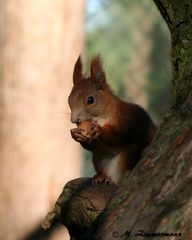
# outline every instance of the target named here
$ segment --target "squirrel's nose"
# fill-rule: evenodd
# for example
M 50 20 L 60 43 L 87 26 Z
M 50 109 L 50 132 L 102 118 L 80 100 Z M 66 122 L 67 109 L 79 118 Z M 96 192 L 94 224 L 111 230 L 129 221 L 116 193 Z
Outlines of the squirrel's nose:
M 73 113 L 72 111 L 71 116 L 71 122 L 74 123 L 80 124 L 78 123 L 82 122 L 82 114 L 80 113 Z

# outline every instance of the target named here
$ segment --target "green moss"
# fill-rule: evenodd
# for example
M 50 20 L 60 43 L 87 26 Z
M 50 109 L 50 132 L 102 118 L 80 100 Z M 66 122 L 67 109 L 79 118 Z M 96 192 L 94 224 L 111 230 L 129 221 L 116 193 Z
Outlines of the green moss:
M 182 216 L 180 210 L 176 210 L 172 212 L 169 215 L 162 219 L 162 220 L 158 228 L 158 231 L 161 232 L 175 232 L 179 229 L 181 221 Z M 157 230 L 156 231 L 157 233 Z

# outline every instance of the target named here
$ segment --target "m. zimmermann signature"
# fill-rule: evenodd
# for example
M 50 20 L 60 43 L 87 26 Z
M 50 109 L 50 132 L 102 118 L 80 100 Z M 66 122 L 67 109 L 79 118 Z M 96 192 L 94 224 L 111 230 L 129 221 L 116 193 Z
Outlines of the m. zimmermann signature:
M 125 230 L 125 232 L 121 234 L 117 231 L 113 231 L 112 233 L 112 237 L 115 239 L 122 239 L 124 240 L 128 238 L 126 237 L 133 237 L 137 238 L 144 237 L 162 238 L 167 237 L 181 237 L 182 233 L 178 232 L 179 233 L 175 232 L 147 232 L 143 230 L 139 230 L 135 233 L 131 233 L 133 232 L 127 230 L 126 232 Z

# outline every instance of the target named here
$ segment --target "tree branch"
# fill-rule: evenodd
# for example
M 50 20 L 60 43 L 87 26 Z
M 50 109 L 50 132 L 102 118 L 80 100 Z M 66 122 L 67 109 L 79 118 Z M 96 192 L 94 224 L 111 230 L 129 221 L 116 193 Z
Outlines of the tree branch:
M 93 223 L 101 213 L 104 209 L 106 205 L 116 189 L 116 185 L 107 185 L 103 183 L 95 185 L 92 184 L 92 178 L 80 178 L 71 181 L 66 184 L 55 205 L 53 211 L 49 212 L 43 221 L 42 228 L 46 230 L 50 229 L 55 223 L 60 222 L 66 226 L 72 239 L 78 239 L 86 233 L 90 231 Z
M 192 64 L 191 66 L 192 58 L 192 30 L 191 32 L 192 26 L 192 1 L 185 0 L 179 1 L 181 0 L 174 0 L 170 1 L 166 0 L 154 0 L 154 2 L 158 8 L 167 23 L 171 33 L 172 45 L 171 54 L 172 52 L 172 60 L 173 78 L 172 82 L 173 90 L 173 103 L 174 107 L 179 106 L 187 97 L 192 87 Z
M 172 21 L 167 11 L 167 1 L 155 0 L 154 1 L 159 10 L 166 22 L 169 28 L 171 29 L 172 25 Z

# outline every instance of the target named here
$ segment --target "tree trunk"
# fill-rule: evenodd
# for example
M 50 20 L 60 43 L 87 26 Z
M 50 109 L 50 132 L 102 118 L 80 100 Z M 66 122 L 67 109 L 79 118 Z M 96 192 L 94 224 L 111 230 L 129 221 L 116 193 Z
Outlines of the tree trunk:
M 1 0 L 0 5 L 0 128 L 0 227 L 0 239 L 7 240 L 13 240 L 20 239 L 29 234 L 42 221 L 48 210 L 52 208 L 54 202 L 61 190 L 64 182 L 80 175 L 79 145 L 72 141 L 69 132 L 70 127 L 70 112 L 67 106 L 67 98 L 72 86 L 72 72 L 75 60 L 79 54 L 82 43 L 83 0 L 56 0 L 52 1 L 34 0 L 5 1 Z
M 172 56 L 173 80 L 172 81 L 173 103 L 169 112 L 163 120 L 156 137 L 149 149 L 145 151 L 143 158 L 130 175 L 124 178 L 118 190 L 105 211 L 99 218 L 97 227 L 90 233 L 90 237 L 84 239 L 108 239 L 151 239 L 149 234 L 148 237 L 135 234 L 141 234 L 141 231 L 155 234 L 162 233 L 171 234 L 172 239 L 179 239 L 175 236 L 181 233 L 181 240 L 192 240 L 192 190 L 191 192 L 192 181 L 192 89 L 192 2 L 187 0 L 180 1 L 180 0 L 171 1 L 165 0 L 154 0 L 161 13 L 168 25 L 171 33 L 172 41 L 172 48 L 171 52 Z
M 132 42 L 133 48 L 131 53 L 129 53 L 130 57 L 130 62 L 128 66 L 127 73 L 124 80 L 124 83 L 130 99 L 130 101 L 141 106 L 145 109 L 149 108 L 148 107 L 148 101 L 147 92 L 142 89 L 146 89 L 148 77 L 150 69 L 150 63 L 149 59 L 152 46 L 152 39 L 149 34 L 148 34 L 154 23 L 154 11 L 152 10 L 158 11 L 151 7 L 151 1 L 147 1 L 142 4 L 133 4 L 130 8 L 130 18 L 132 29 L 130 29 L 131 33 Z M 133 19 L 137 20 L 135 24 L 133 24 Z

